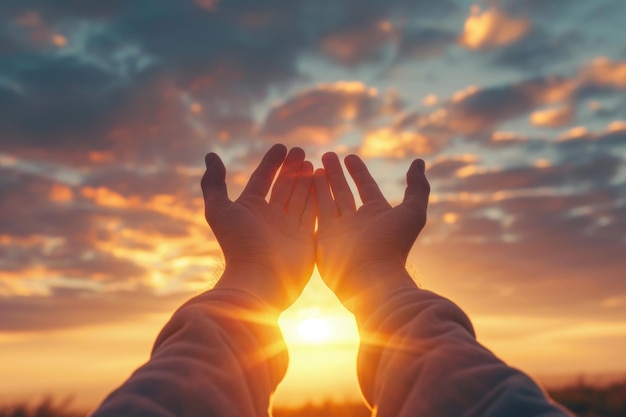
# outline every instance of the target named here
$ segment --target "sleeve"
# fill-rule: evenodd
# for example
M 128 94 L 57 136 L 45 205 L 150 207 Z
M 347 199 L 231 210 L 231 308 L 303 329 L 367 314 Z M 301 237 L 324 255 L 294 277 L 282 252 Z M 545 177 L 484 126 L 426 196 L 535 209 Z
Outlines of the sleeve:
M 361 343 L 357 363 L 361 388 L 376 417 L 436 416 L 441 417 L 477 416 L 486 417 L 558 417 L 572 416 L 566 410 L 549 399 L 547 395 L 530 377 L 518 370 L 508 366 L 476 341 L 473 328 L 467 316 L 452 302 L 435 294 L 416 288 L 394 293 L 383 305 L 371 314 L 357 312 L 356 316 L 361 336 Z
M 176 312 L 157 338 L 149 361 L 134 372 L 124 384 L 109 395 L 91 417 L 128 417 L 141 416 L 162 417 L 239 416 L 246 417 L 269 416 L 270 396 L 286 372 L 288 360 L 285 345 L 274 315 L 258 300 L 248 294 L 227 290 L 211 290 L 189 301 Z

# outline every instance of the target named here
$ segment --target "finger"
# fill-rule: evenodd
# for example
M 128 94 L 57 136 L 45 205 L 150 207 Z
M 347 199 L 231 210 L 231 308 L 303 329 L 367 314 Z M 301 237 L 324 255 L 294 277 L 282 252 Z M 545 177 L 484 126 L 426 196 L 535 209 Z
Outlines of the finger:
M 326 173 L 324 169 L 317 169 L 314 173 L 313 181 L 316 194 L 316 198 L 318 207 L 318 214 L 320 223 L 324 223 L 330 219 L 338 216 L 338 212 L 335 201 L 334 201 L 330 191 Z
M 306 203 L 300 222 L 302 226 L 311 231 L 315 228 L 315 222 L 318 215 L 318 207 L 315 189 L 311 180 L 311 185 L 309 189 L 308 197 Z
M 348 155 L 344 161 L 349 173 L 353 179 L 355 183 L 362 201 L 364 204 L 373 201 L 386 201 L 386 200 L 379 187 L 367 168 L 364 162 L 356 155 Z
M 312 163 L 308 161 L 303 161 L 301 169 L 297 177 L 297 181 L 287 204 L 287 213 L 295 218 L 300 219 L 306 206 L 311 187 L 313 172 L 313 167 Z
M 292 148 L 287 155 L 283 164 L 281 170 L 273 187 L 270 199 L 270 203 L 285 207 L 289 201 L 291 195 L 298 180 L 300 172 L 305 156 L 304 151 L 300 148 Z
M 425 215 L 430 191 L 430 186 L 425 176 L 425 165 L 424 161 L 420 159 L 415 159 L 411 165 L 407 173 L 407 186 L 402 204 L 407 206 L 414 210 L 421 210 Z
M 227 189 L 225 180 L 226 174 L 226 169 L 222 161 L 216 153 L 208 153 L 205 157 L 206 170 L 201 181 L 201 186 L 205 204 L 205 214 L 208 220 L 212 211 L 221 204 L 229 201 L 227 193 Z
M 258 196 L 265 198 L 270 188 L 277 171 L 281 165 L 285 158 L 287 151 L 285 146 L 281 144 L 278 144 L 271 147 L 265 155 L 259 165 L 251 176 L 241 196 L 250 195 Z
M 330 152 L 323 155 L 322 160 L 333 195 L 335 200 L 339 215 L 356 210 L 356 206 L 354 197 L 343 172 L 339 159 L 335 153 Z

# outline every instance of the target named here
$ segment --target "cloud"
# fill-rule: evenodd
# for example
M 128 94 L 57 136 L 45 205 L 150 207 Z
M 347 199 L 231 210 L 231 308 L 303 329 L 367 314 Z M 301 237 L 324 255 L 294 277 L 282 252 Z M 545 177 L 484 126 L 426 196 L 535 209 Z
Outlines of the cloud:
M 565 126 L 573 122 L 576 109 L 580 101 L 584 98 L 614 94 L 622 94 L 626 87 L 623 80 L 626 63 L 613 61 L 603 58 L 597 58 L 580 69 L 577 74 L 568 77 L 562 76 L 549 76 L 521 81 L 517 83 L 499 85 L 482 88 L 472 85 L 453 94 L 451 98 L 429 114 L 417 117 L 421 131 L 436 130 L 443 136 L 452 137 L 456 135 L 474 136 L 494 131 L 500 124 L 530 114 L 531 123 L 541 127 L 558 127 Z
M 221 0 L 193 0 L 197 5 L 207 10 L 216 10 L 220 1 Z
M 382 20 L 377 22 L 373 21 L 364 26 L 337 31 L 331 33 L 321 40 L 321 47 L 323 52 L 344 65 L 352 66 L 367 61 L 375 61 L 381 52 L 382 47 L 396 37 L 393 26 L 389 21 Z
M 374 88 L 369 87 L 361 82 L 352 82 L 340 81 L 332 84 L 322 84 L 310 89 L 302 91 L 293 97 L 274 107 L 269 113 L 261 129 L 261 135 L 273 141 L 280 141 L 304 143 L 323 144 L 331 143 L 351 127 L 364 127 L 372 125 L 383 117 L 391 115 L 397 111 L 401 104 L 393 93 L 381 94 Z
M 0 297 L 0 332 L 16 332 L 58 329 L 106 323 L 127 321 L 134 317 L 140 317 L 150 314 L 171 312 L 192 294 L 188 292 L 160 296 L 149 289 L 145 288 L 134 291 L 120 291 L 104 294 L 86 289 L 71 289 L 60 287 L 51 289 L 51 294 L 46 296 L 24 296 Z
M 507 16 L 495 3 L 488 9 L 483 11 L 479 6 L 475 5 L 471 8 L 470 14 L 465 22 L 463 31 L 459 37 L 459 43 L 464 46 L 470 49 L 481 50 L 490 49 L 513 43 L 519 40 L 529 32 L 531 28 L 531 24 L 529 20 L 524 18 L 515 18 Z
M 554 64 L 559 64 L 572 59 L 576 54 L 576 49 L 580 44 L 584 42 L 579 33 L 573 31 L 562 33 L 554 34 L 547 30 L 534 27 L 533 30 L 516 42 L 501 47 L 496 50 L 493 58 L 493 62 L 500 65 L 526 73 L 531 72 L 535 73 L 549 67 Z
M 449 46 L 454 44 L 456 40 L 456 36 L 453 32 L 443 30 L 438 28 L 424 27 L 408 28 L 405 32 L 404 32 L 398 45 L 397 59 L 404 61 L 411 59 L 416 60 L 431 58 L 442 55 Z
M 546 187 L 564 187 L 570 184 L 574 184 L 578 187 L 599 187 L 608 183 L 617 173 L 623 162 L 622 158 L 616 157 L 609 154 L 600 154 L 591 159 L 570 161 L 557 165 L 553 165 L 512 168 L 490 172 L 481 173 L 465 176 L 451 187 L 456 191 L 489 193 L 522 189 L 534 189 Z
M 542 306 L 534 307 L 538 291 L 555 293 L 561 280 L 549 277 L 571 276 L 577 291 L 590 290 L 589 310 L 611 292 L 605 288 L 594 289 L 583 279 L 595 266 L 607 287 L 619 285 L 620 258 L 615 253 L 624 225 L 619 155 L 626 142 L 619 99 L 626 89 L 623 62 L 609 50 L 596 51 L 605 56 L 573 70 L 572 63 L 584 58 L 575 46 L 591 40 L 592 27 L 561 31 L 560 14 L 574 13 L 565 2 L 527 0 L 473 10 L 469 18 L 458 1 L 367 0 L 309 1 L 203 1 L 155 2 L 151 0 L 91 2 L 32 0 L 0 4 L 0 128 L 0 295 L 0 328 L 18 330 L 80 325 L 158 310 L 164 293 L 206 288 L 220 261 L 219 247 L 204 223 L 198 183 L 203 154 L 210 149 L 218 151 L 228 162 L 230 191 L 241 186 L 268 141 L 284 141 L 316 150 L 332 144 L 355 150 L 368 157 L 401 158 L 431 155 L 428 173 L 434 184 L 429 244 L 424 244 L 425 271 L 433 276 L 449 271 L 442 281 L 462 288 L 489 306 L 558 309 L 581 298 L 563 293 L 552 306 L 547 295 Z M 469 87 L 453 95 L 448 92 L 457 81 L 437 86 L 436 79 L 460 71 Z M 480 73 L 460 56 L 481 59 Z M 424 108 L 418 102 L 427 92 L 437 94 Z M 580 106 L 592 99 L 601 103 L 594 112 Z M 601 131 L 595 118 L 614 123 Z M 577 269 L 569 266 L 568 255 L 578 260 Z M 523 66 L 526 76 L 508 69 Z M 477 278 L 478 285 L 467 281 L 467 274 Z M 554 62 L 557 75 L 546 72 Z M 413 60 L 429 60 L 413 67 Z M 36 314 L 47 316 L 37 323 Z
M 451 297 L 474 314 L 491 311 L 506 313 L 606 319 L 614 318 L 625 312 L 605 309 L 606 299 L 626 292 L 621 275 L 625 266 L 623 258 L 618 255 L 624 242 L 623 228 L 626 215 L 626 202 L 623 187 L 612 185 L 607 181 L 608 173 L 590 166 L 600 167 L 603 159 L 579 165 L 580 175 L 588 175 L 595 186 L 542 193 L 535 190 L 525 195 L 517 195 L 511 190 L 505 189 L 500 194 L 489 187 L 488 193 L 479 198 L 473 189 L 460 186 L 461 194 L 443 195 L 437 182 L 433 185 L 434 199 L 429 206 L 429 221 L 422 236 L 418 239 L 413 257 L 417 263 L 421 280 L 426 287 L 434 288 Z M 533 178 L 533 173 L 512 169 L 519 176 L 527 175 Z M 490 181 L 502 184 L 494 172 Z M 571 172 L 573 167 L 563 166 L 560 170 Z M 573 186 L 579 182 L 573 179 L 567 183 Z M 568 291 L 562 291 L 563 285 L 567 285 Z M 502 179 L 508 181 L 506 173 Z
M 562 151 L 573 151 L 589 153 L 595 150 L 601 149 L 609 149 L 626 145 L 626 122 L 617 120 L 609 123 L 603 131 L 593 132 L 583 126 L 578 126 L 570 129 L 560 135 L 558 145 Z
M 397 159 L 422 157 L 431 154 L 435 151 L 434 142 L 426 136 L 418 132 L 404 131 L 400 131 L 388 128 L 382 128 L 368 131 L 358 152 L 365 158 L 376 158 L 376 157 Z
M 77 58 L 69 57 L 40 58 L 34 56 L 29 66 L 26 62 L 12 61 L 5 70 L 12 82 L 0 84 L 0 127 L 3 140 L 2 151 L 29 146 L 50 148 L 70 146 L 79 149 L 101 149 L 107 146 L 102 135 L 114 121 L 117 107 L 121 105 L 126 97 L 123 85 L 111 74 L 95 65 Z M 86 91 L 88 85 L 93 87 Z M 91 139 L 85 140 L 88 135 Z
M 429 178 L 436 179 L 440 178 L 444 179 L 452 177 L 462 169 L 472 165 L 479 161 L 475 155 L 466 155 L 450 157 L 444 157 L 433 161 L 431 165 L 427 167 L 427 175 Z
M 197 182 L 192 192 L 187 175 L 149 173 L 142 175 L 135 173 L 109 172 L 89 179 L 85 184 L 71 185 L 21 171 L 18 165 L 3 169 L 0 184 L 0 238 L 4 245 L 0 267 L 0 281 L 30 283 L 24 287 L 14 287 L 8 292 L 9 297 L 35 287 L 39 293 L 54 284 L 67 286 L 69 282 L 81 282 L 83 286 L 98 283 L 100 289 L 111 289 L 120 286 L 132 289 L 139 285 L 157 289 L 176 283 L 175 288 L 191 289 L 203 284 L 209 286 L 210 272 L 219 266 L 220 251 L 203 220 L 202 203 Z
M 568 125 L 572 123 L 574 119 L 574 116 L 572 108 L 567 106 L 560 106 L 536 111 L 531 114 L 530 120 L 533 125 L 541 127 L 560 127 Z

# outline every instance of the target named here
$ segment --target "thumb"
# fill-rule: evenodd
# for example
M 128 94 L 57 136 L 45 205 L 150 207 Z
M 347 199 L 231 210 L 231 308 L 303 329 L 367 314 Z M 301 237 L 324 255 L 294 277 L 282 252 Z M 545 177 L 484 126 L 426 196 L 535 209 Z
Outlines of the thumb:
M 409 169 L 406 176 L 407 184 L 403 201 L 401 205 L 404 206 L 412 212 L 417 214 L 421 214 L 425 217 L 427 208 L 430 190 L 430 186 L 425 176 L 425 165 L 424 161 L 420 159 L 414 160 Z
M 205 204 L 205 213 L 208 221 L 208 219 L 215 208 L 228 201 L 229 201 L 227 191 L 225 179 L 226 175 L 226 169 L 222 161 L 216 153 L 208 153 L 205 157 L 206 170 L 201 181 L 201 186 Z

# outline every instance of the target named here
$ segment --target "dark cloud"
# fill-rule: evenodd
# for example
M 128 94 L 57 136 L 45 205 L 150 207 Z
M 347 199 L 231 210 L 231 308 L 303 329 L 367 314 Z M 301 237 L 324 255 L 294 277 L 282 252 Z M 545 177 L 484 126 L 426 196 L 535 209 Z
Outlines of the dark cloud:
M 454 44 L 456 40 L 456 34 L 451 32 L 435 28 L 421 27 L 407 30 L 402 37 L 398 47 L 397 57 L 400 61 L 432 58 L 443 54 L 446 48 Z
M 429 206 L 429 223 L 417 244 L 415 255 L 418 260 L 420 275 L 426 277 L 430 285 L 440 289 L 475 313 L 497 311 L 501 314 L 532 314 L 558 316 L 575 316 L 605 320 L 623 312 L 623 307 L 606 310 L 606 300 L 626 291 L 622 277 L 626 264 L 621 254 L 625 241 L 622 232 L 625 216 L 623 187 L 607 185 L 567 194 L 538 194 L 522 196 L 507 196 L 497 199 L 436 200 Z
M 62 287 L 53 287 L 49 296 L 28 296 L 0 297 L 0 332 L 14 332 L 48 330 L 115 322 L 123 322 L 135 317 L 140 317 L 147 314 L 171 312 L 193 293 L 188 292 L 161 296 L 155 294 L 152 290 L 145 288 L 134 291 L 120 291 L 103 294 L 99 292 L 85 289 L 74 289 Z
M 187 173 L 178 171 L 170 167 L 143 171 L 135 169 L 127 169 L 115 165 L 98 170 L 95 170 L 85 178 L 82 184 L 85 187 L 104 187 L 121 195 L 129 198 L 136 197 L 143 201 L 148 201 L 156 195 L 165 195 L 180 202 L 184 202 L 200 196 L 199 179 L 200 171 Z
M 466 134 L 474 134 L 492 129 L 503 122 L 526 114 L 536 106 L 546 101 L 545 96 L 554 90 L 558 90 L 566 82 L 558 78 L 532 80 L 514 85 L 506 85 L 491 87 L 483 89 L 472 89 L 461 93 L 449 103 L 447 110 L 450 125 L 453 129 Z
M 389 54 L 398 58 L 427 56 L 449 43 L 449 34 L 433 29 L 417 29 L 408 16 L 413 16 L 418 20 L 430 21 L 452 14 L 457 8 L 456 2 L 447 0 L 436 2 L 398 0 L 387 2 L 374 1 L 362 2 L 349 0 L 335 3 L 335 16 L 329 20 L 328 30 L 319 38 L 319 48 L 322 53 L 341 65 L 352 67 L 360 64 L 373 63 Z M 417 45 L 418 41 L 422 42 L 421 50 Z M 384 47 L 391 47 L 392 51 L 386 51 Z M 342 19 L 337 18 L 345 13 Z
M 626 312 L 623 307 L 609 310 L 603 307 L 605 300 L 618 294 L 626 293 L 626 287 L 622 277 L 625 264 L 619 253 L 624 249 L 614 243 L 595 241 L 578 234 L 575 240 L 545 238 L 506 243 L 500 241 L 450 242 L 419 244 L 416 251 L 420 274 L 428 278 L 428 287 L 437 289 L 453 299 L 473 314 L 493 314 L 533 316 L 574 317 L 589 320 L 617 320 Z M 577 226 L 576 222 L 571 222 L 570 226 Z
M 375 89 L 358 82 L 337 82 L 339 83 L 321 85 L 311 89 L 303 91 L 280 105 L 274 107 L 265 120 L 261 133 L 272 140 L 317 143 L 328 143 L 336 139 L 338 135 L 351 126 L 362 127 L 370 126 L 384 117 L 397 113 L 402 105 L 395 94 L 381 94 Z
M 341 38 L 348 33 L 363 33 L 370 37 L 371 28 L 384 21 L 420 8 L 433 9 L 424 2 L 397 0 L 384 2 L 347 0 L 340 2 L 324 1 L 311 8 L 307 2 L 278 0 L 259 3 L 242 0 L 223 1 L 215 8 L 202 8 L 198 2 L 188 1 L 173 2 L 155 1 L 89 3 L 66 0 L 52 4 L 43 1 L 5 2 L 0 6 L 1 14 L 14 21 L 13 32 L 19 31 L 17 21 L 30 12 L 32 21 L 52 34 L 60 30 L 68 43 L 51 50 L 41 50 L 25 43 L 23 52 L 16 50 L 0 63 L 0 72 L 5 83 L 0 84 L 0 125 L 2 131 L 2 150 L 14 152 L 26 147 L 54 150 L 71 147 L 75 150 L 92 150 L 112 149 L 119 154 L 120 131 L 139 143 L 149 141 L 156 152 L 172 151 L 172 136 L 179 142 L 189 141 L 181 158 L 187 162 L 200 143 L 192 139 L 200 135 L 205 140 L 245 138 L 254 132 L 252 106 L 263 101 L 271 89 L 285 86 L 302 77 L 297 61 L 302 54 L 315 51 L 328 39 Z M 356 55 L 366 55 L 375 42 L 363 42 L 362 36 L 349 38 L 358 43 Z M 123 151 L 146 159 L 146 146 L 125 146 Z M 166 122 L 160 121 L 157 134 L 152 131 L 154 117 L 164 113 Z M 75 24 L 78 20 L 97 22 L 97 30 L 86 30 L 84 25 Z
M 0 127 L 4 150 L 29 146 L 50 148 L 71 146 L 86 149 L 100 149 L 108 145 L 103 140 L 103 135 L 115 121 L 117 109 L 126 101 L 128 92 L 125 85 L 113 75 L 99 67 L 75 57 L 56 57 L 46 58 L 31 56 L 20 59 L 14 59 L 0 66 L 0 71 L 12 80 L 10 84 L 0 85 Z
M 572 184 L 578 187 L 597 187 L 608 184 L 623 164 L 623 159 L 607 154 L 601 154 L 591 159 L 567 161 L 559 165 L 540 167 L 528 167 L 510 168 L 505 170 L 483 173 L 479 173 L 462 178 L 453 185 L 453 189 L 457 191 L 489 193 L 493 192 L 550 187 L 564 187 Z
M 497 64 L 512 68 L 517 69 L 525 73 L 538 73 L 553 64 L 566 62 L 574 56 L 576 49 L 583 41 L 581 34 L 573 31 L 572 32 L 555 35 L 547 31 L 536 28 L 526 36 L 516 43 L 506 46 L 498 50 L 494 56 L 493 61 Z
M 472 156 L 461 156 L 459 157 L 451 157 L 434 161 L 427 169 L 427 174 L 430 179 L 447 179 L 453 177 L 460 169 L 476 163 L 476 158 Z

